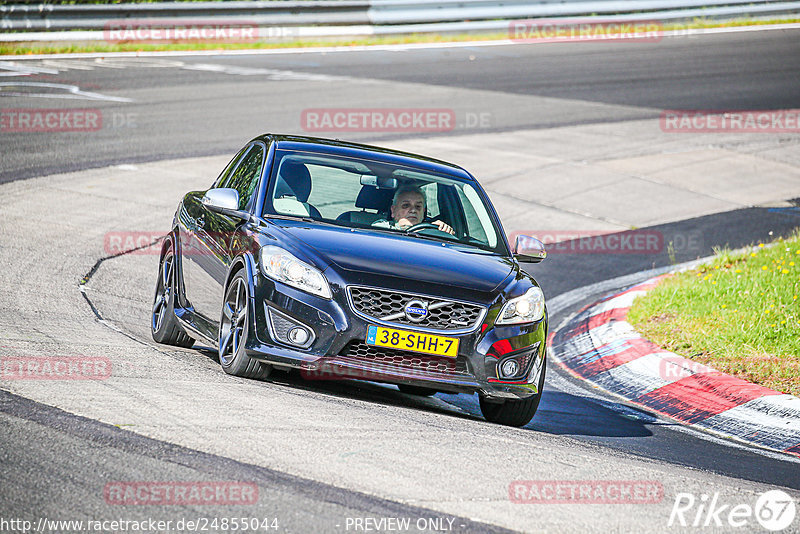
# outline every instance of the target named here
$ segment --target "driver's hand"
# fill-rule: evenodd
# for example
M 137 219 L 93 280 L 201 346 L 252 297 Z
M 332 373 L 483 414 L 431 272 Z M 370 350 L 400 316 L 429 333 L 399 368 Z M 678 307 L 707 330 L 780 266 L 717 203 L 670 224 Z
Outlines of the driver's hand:
M 441 231 L 454 235 L 454 231 L 452 227 L 447 224 L 443 221 L 439 220 L 434 220 L 436 221 L 432 221 L 432 224 L 436 225 L 440 231 Z
M 397 221 L 397 227 L 403 230 L 404 230 L 413 226 L 413 223 L 406 218 L 402 218 Z

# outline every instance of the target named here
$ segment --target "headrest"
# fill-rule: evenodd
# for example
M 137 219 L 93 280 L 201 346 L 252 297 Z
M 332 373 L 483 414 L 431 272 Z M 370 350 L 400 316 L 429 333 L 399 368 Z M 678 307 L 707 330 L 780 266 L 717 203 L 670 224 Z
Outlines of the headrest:
M 302 163 L 291 161 L 285 161 L 281 166 L 277 184 L 275 197 L 279 198 L 283 196 L 294 196 L 299 202 L 307 202 L 311 191 L 311 176 L 306 166 Z
M 364 185 L 361 189 L 355 202 L 355 207 L 363 209 L 373 209 L 382 212 L 387 211 L 393 198 L 394 190 L 390 189 L 380 189 L 374 186 Z
M 275 189 L 274 198 L 278 199 L 286 197 L 295 197 L 295 192 L 288 184 L 284 178 L 278 175 Z

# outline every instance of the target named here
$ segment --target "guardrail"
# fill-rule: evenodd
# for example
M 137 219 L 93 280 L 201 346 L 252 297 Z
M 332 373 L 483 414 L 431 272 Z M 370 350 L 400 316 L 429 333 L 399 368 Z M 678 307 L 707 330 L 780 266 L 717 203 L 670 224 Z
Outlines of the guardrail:
M 275 1 L 176 2 L 167 2 L 132 4 L 41 5 L 0 5 L 0 30 L 8 31 L 45 30 L 102 30 L 108 22 L 128 19 L 137 21 L 146 20 L 154 22 L 161 20 L 176 22 L 183 20 L 213 19 L 222 22 L 244 21 L 261 25 L 347 25 L 370 24 L 367 13 L 371 3 L 367 1 L 330 0 L 306 1 Z
M 800 1 L 752 0 L 409 0 L 274 0 L 270 1 L 176 2 L 69 5 L 37 4 L 0 5 L 0 41 L 103 40 L 103 31 L 112 23 L 118 24 L 126 22 L 179 25 L 213 20 L 214 24 L 245 24 L 262 28 L 290 28 L 291 33 L 262 32 L 262 36 L 302 38 L 344 35 L 369 35 L 434 32 L 458 32 L 506 30 L 511 19 L 602 16 L 604 20 L 648 19 L 655 20 L 671 20 L 704 17 L 760 16 L 800 12 Z
M 372 0 L 369 15 L 372 24 L 400 24 L 453 21 L 577 16 L 640 13 L 643 18 L 650 12 L 682 10 L 693 8 L 709 8 L 725 6 L 743 10 L 760 5 L 774 7 L 778 4 L 797 2 L 738 0 L 572 0 L 565 1 L 549 0 L 534 2 L 528 0 L 509 0 L 499 1 L 477 0 L 440 0 L 436 1 L 414 0 Z

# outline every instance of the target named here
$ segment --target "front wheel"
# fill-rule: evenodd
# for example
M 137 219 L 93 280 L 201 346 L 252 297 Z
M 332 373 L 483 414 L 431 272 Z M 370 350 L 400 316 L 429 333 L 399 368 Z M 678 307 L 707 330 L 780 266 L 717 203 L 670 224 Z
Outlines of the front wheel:
M 221 366 L 225 372 L 232 375 L 246 378 L 263 379 L 269 376 L 272 367 L 247 355 L 245 348 L 249 323 L 249 293 L 247 280 L 244 271 L 240 271 L 234 277 L 227 290 L 223 306 L 218 339 L 218 353 Z
M 521 427 L 525 425 L 532 420 L 538 408 L 542 396 L 546 366 L 544 361 L 538 385 L 538 389 L 537 393 L 525 399 L 513 400 L 507 400 L 501 403 L 494 403 L 486 401 L 482 396 L 479 399 L 481 411 L 487 421 L 508 426 Z

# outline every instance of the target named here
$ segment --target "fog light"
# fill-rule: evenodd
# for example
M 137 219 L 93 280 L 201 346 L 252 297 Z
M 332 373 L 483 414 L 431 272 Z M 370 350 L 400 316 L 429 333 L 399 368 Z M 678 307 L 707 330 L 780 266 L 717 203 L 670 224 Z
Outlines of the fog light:
M 267 325 L 270 337 L 277 342 L 296 348 L 308 349 L 315 340 L 315 333 L 312 328 L 296 319 L 265 304 L 268 312 L 268 320 Z
M 508 378 L 516 376 L 520 373 L 520 367 L 518 362 L 514 359 L 509 359 L 501 364 L 501 373 L 504 378 Z
M 294 327 L 288 331 L 287 337 L 290 342 L 299 346 L 304 345 L 308 341 L 309 337 L 309 332 L 305 328 L 299 327 Z

